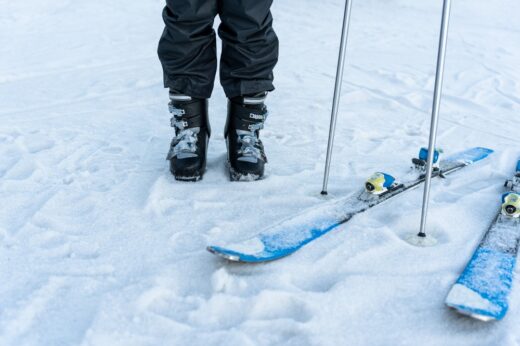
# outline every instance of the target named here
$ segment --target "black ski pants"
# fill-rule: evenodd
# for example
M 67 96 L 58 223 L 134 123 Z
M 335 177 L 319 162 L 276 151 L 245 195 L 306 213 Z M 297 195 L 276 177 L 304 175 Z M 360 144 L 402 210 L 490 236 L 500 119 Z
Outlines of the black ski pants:
M 227 97 L 232 98 L 237 96 L 273 90 L 273 69 L 278 59 L 278 39 L 272 27 L 273 20 L 270 9 L 273 0 L 166 0 L 163 16 L 165 27 L 158 46 L 158 53 L 164 72 L 164 86 L 195 98 L 209 98 L 212 93 L 217 65 L 216 48 L 216 35 L 213 29 L 214 18 L 218 14 L 222 20 L 217 32 L 222 41 L 222 52 L 220 64 L 220 80 Z

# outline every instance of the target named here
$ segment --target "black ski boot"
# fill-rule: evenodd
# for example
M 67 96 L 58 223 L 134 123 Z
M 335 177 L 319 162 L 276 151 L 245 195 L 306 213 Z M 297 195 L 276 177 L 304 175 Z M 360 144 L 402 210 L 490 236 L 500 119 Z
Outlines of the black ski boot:
M 259 137 L 259 132 L 263 127 L 268 114 L 267 109 L 264 103 L 267 93 L 267 91 L 253 95 L 243 96 L 233 98 L 228 101 L 228 114 L 225 134 L 228 153 L 228 160 L 230 172 L 230 179 L 233 181 L 250 181 L 262 179 L 264 175 L 264 167 L 267 161 L 263 145 Z
M 202 179 L 206 165 L 206 158 L 210 129 L 208 118 L 208 103 L 206 99 L 198 99 L 183 95 L 170 92 L 170 97 L 169 110 L 172 115 L 171 122 L 171 126 L 174 127 L 176 136 L 172 139 L 170 150 L 166 159 L 170 161 L 170 171 L 174 175 L 176 180 L 187 181 L 197 181 Z

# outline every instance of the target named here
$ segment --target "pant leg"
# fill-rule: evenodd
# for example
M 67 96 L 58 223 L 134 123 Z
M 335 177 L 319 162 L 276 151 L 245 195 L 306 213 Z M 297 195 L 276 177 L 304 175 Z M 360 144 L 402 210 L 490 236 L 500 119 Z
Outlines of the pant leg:
M 165 28 L 159 42 L 158 53 L 164 71 L 164 86 L 190 96 L 200 98 L 210 98 L 213 88 L 217 64 L 216 51 L 216 37 L 213 27 L 214 19 L 218 12 L 217 0 L 166 0 L 166 6 L 163 12 L 163 17 Z
M 242 95 L 274 90 L 273 81 L 273 70 L 278 60 L 278 39 L 272 27 L 273 21 L 270 9 L 273 0 L 220 0 L 220 12 L 221 24 L 219 28 L 219 35 L 222 40 L 222 52 L 220 68 L 220 80 L 228 98 Z

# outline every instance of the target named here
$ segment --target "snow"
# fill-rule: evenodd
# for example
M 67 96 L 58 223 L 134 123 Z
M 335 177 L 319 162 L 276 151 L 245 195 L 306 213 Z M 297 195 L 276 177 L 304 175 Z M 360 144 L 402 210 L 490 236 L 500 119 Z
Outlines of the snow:
M 519 154 L 520 60 L 520 2 L 509 0 L 486 2 L 460 0 L 453 3 L 438 143 L 447 154 L 478 145 L 497 150 L 493 157 L 433 185 L 428 228 L 439 242 L 434 248 L 414 248 L 404 240 L 419 229 L 421 190 L 417 190 L 359 216 L 289 257 L 269 264 L 246 266 L 226 263 L 204 250 L 209 243 L 245 241 L 266 227 L 308 207 L 322 203 L 321 184 L 344 1 L 287 0 L 274 2 L 275 26 L 281 42 L 281 57 L 275 72 L 277 90 L 268 97 L 270 116 L 262 136 L 270 162 L 267 180 L 251 183 L 232 183 L 227 180 L 223 131 L 227 101 L 218 85 L 210 102 L 213 133 L 209 146 L 208 171 L 203 181 L 195 184 L 175 182 L 169 173 L 165 159 L 172 133 L 167 110 L 167 92 L 162 89 L 162 75 L 155 51 L 162 28 L 162 0 L 141 1 L 0 0 L 0 293 L 0 345 L 413 345 L 516 345 L 520 343 L 520 281 L 515 277 L 508 316 L 499 323 L 485 324 L 457 315 L 443 304 L 445 298 L 498 209 L 504 180 L 510 177 Z M 327 201 L 356 191 L 372 172 L 383 170 L 399 178 L 407 172 L 409 160 L 427 140 L 442 1 L 368 0 L 354 2 L 344 84 Z
M 237 244 L 233 244 L 234 246 L 230 249 L 236 252 L 251 253 L 259 253 L 263 251 L 264 249 L 264 245 L 260 239 L 258 238 L 253 238 Z

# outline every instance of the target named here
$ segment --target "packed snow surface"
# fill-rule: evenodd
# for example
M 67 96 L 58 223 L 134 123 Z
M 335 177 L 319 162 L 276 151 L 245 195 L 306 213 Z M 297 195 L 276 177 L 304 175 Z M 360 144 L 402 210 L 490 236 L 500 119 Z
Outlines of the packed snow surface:
M 220 87 L 216 87 L 210 105 L 213 134 L 210 142 L 207 173 L 201 183 L 177 183 L 169 173 L 165 158 L 172 134 L 161 70 L 155 51 L 162 28 L 162 1 L 0 0 L 0 345 L 520 345 L 520 281 L 514 278 L 509 314 L 502 322 L 485 324 L 454 313 L 443 302 L 499 207 L 504 178 L 510 177 L 520 152 L 520 20 L 520 2 L 513 0 L 481 1 L 457 0 L 453 4 L 438 144 L 449 154 L 475 145 L 496 149 L 493 157 L 433 185 L 428 228 L 440 242 L 433 248 L 414 248 L 403 240 L 418 230 L 421 196 L 420 189 L 370 210 L 287 258 L 263 265 L 231 265 L 205 251 L 207 243 L 242 241 L 294 213 L 356 191 L 371 173 L 382 170 L 400 178 L 407 172 L 410 158 L 427 142 L 442 1 L 369 0 L 354 1 L 347 60 L 328 197 L 320 198 L 321 184 L 344 1 L 334 0 L 286 0 L 273 2 L 274 23 L 281 42 L 280 60 L 275 72 L 277 90 L 268 97 L 270 116 L 262 134 L 269 160 L 268 177 L 261 182 L 229 183 L 225 163 L 224 123 L 227 102 Z

